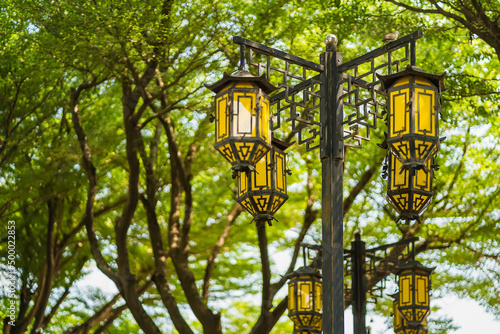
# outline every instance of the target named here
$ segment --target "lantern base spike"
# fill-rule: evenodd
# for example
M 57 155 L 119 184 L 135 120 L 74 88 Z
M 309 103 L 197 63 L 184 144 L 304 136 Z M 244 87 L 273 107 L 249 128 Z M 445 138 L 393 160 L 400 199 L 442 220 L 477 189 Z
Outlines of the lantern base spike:
M 272 221 L 275 220 L 277 221 L 277 219 L 273 216 L 269 214 L 257 214 L 252 220 L 250 223 L 250 224 L 254 222 L 254 221 L 256 222 L 256 226 L 259 226 L 267 222 L 268 226 L 272 226 Z
M 397 224 L 401 221 L 404 221 L 404 223 L 402 222 L 402 224 L 407 225 L 409 225 L 409 222 L 412 221 L 417 221 L 417 223 L 422 224 L 422 218 L 421 220 L 420 216 L 417 216 L 399 215 L 396 221 L 396 225 Z
M 250 164 L 238 164 L 236 165 L 235 165 L 231 168 L 232 172 L 232 178 L 235 179 L 238 177 L 238 173 L 243 172 L 249 172 L 256 171 L 256 167 Z

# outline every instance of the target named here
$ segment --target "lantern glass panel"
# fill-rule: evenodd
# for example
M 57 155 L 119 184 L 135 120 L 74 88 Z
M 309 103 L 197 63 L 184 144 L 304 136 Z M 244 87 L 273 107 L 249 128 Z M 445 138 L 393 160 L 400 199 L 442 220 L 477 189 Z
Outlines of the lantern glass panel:
M 296 286 L 295 282 L 291 282 L 288 286 L 288 307 L 289 313 L 294 313 L 296 310 L 296 305 L 295 292 Z
M 229 138 L 229 124 L 228 101 L 228 94 L 225 94 L 216 99 L 216 120 L 217 118 L 216 127 L 216 142 Z
M 298 302 L 297 309 L 299 312 L 308 311 L 312 311 L 313 309 L 313 297 L 314 299 L 313 290 L 313 282 L 311 281 L 299 281 L 298 286 Z M 308 277 L 300 277 L 303 278 L 303 279 Z
M 266 97 L 262 96 L 261 97 L 260 102 L 261 108 L 261 112 L 260 114 L 261 118 L 260 127 L 261 125 L 260 134 L 262 139 L 266 142 L 270 143 L 271 141 L 271 137 L 270 116 L 269 101 Z
M 322 313 L 322 295 L 323 297 L 322 284 L 320 283 L 315 285 L 315 301 L 316 299 L 315 307 L 315 311 L 319 313 Z M 320 324 L 320 328 L 321 330 L 321 326 Z
M 255 94 L 239 93 L 234 93 L 233 100 L 233 128 L 232 135 L 240 137 L 251 136 L 255 136 L 256 115 L 255 111 Z

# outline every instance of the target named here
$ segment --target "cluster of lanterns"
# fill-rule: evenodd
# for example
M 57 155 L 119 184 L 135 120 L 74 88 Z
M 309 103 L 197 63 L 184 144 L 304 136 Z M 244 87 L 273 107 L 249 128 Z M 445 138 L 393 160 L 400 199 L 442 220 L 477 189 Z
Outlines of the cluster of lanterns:
M 399 334 L 427 334 L 427 317 L 430 312 L 430 301 L 431 281 L 430 277 L 435 269 L 425 267 L 417 261 L 412 260 L 397 269 L 399 291 L 393 296 L 394 300 L 394 333 Z M 288 292 L 288 316 L 294 323 L 294 334 L 320 334 L 322 322 L 322 290 L 321 275 L 313 268 L 306 266 L 299 269 L 289 275 Z
M 422 213 L 430 203 L 433 195 L 432 190 L 433 170 L 437 167 L 433 159 L 440 148 L 440 143 L 445 139 L 439 137 L 439 120 L 441 108 L 440 101 L 440 94 L 444 89 L 444 79 L 445 73 L 438 75 L 427 73 L 414 66 L 408 66 L 405 70 L 385 76 L 377 75 L 383 88 L 387 94 L 387 122 L 388 130 L 384 147 L 388 149 L 389 153 L 384 175 L 388 177 L 387 199 L 399 214 L 401 220 L 418 220 Z
M 214 147 L 230 162 L 238 187 L 237 200 L 254 218 L 257 224 L 267 222 L 270 226 L 275 213 L 288 198 L 286 178 L 287 173 L 285 149 L 290 145 L 273 137 L 270 125 L 270 103 L 268 95 L 276 89 L 264 76 L 256 77 L 243 69 L 231 75 L 224 73 L 224 77 L 216 83 L 206 87 L 215 92 L 215 121 L 216 135 Z M 389 150 L 386 172 L 388 179 L 387 199 L 404 220 L 417 220 L 431 201 L 434 158 L 440 147 L 440 142 L 445 138 L 439 138 L 440 93 L 444 90 L 444 75 L 429 74 L 412 65 L 397 73 L 378 77 L 387 94 L 387 119 L 388 131 L 384 147 Z M 427 334 L 426 320 L 429 310 L 430 275 L 434 269 L 426 268 L 416 261 L 411 261 L 406 265 L 399 268 L 399 291 L 394 297 L 394 325 L 396 334 Z M 288 302 L 289 316 L 295 325 L 294 334 L 321 333 L 322 323 L 322 290 L 321 275 L 310 267 L 304 267 L 290 274 Z
M 286 167 L 286 156 L 285 151 L 289 144 L 274 138 L 271 132 L 270 117 L 270 103 L 268 95 L 276 89 L 263 75 L 259 77 L 254 76 L 245 70 L 240 70 L 232 75 L 224 74 L 223 78 L 214 84 L 206 87 L 216 93 L 215 102 L 215 121 L 216 135 L 214 147 L 232 164 L 233 178 L 237 179 L 238 191 L 237 200 L 254 218 L 257 224 L 267 222 L 270 226 L 276 212 L 288 198 L 286 176 L 289 172 Z

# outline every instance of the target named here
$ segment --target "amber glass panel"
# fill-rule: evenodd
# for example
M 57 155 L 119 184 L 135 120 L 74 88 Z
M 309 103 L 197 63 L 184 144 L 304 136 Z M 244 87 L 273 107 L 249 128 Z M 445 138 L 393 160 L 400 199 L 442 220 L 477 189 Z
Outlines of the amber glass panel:
M 316 282 L 315 287 L 315 311 L 321 313 L 322 313 L 322 283 L 318 282 Z
M 247 173 L 245 172 L 240 172 L 238 175 L 238 197 L 240 197 L 245 194 L 248 190 L 247 188 L 248 180 Z
M 216 142 L 223 140 L 229 136 L 229 111 L 227 108 L 228 94 L 219 97 L 216 102 Z
M 396 82 L 393 86 L 393 87 L 402 85 L 409 84 L 409 82 L 410 76 L 405 76 L 403 77 L 396 81 Z
M 408 134 L 410 130 L 410 114 L 407 105 L 409 92 L 408 88 L 399 91 L 395 91 L 390 93 L 392 106 L 390 106 L 391 112 L 389 123 L 390 129 L 390 137 L 394 137 L 400 135 Z
M 434 93 L 432 90 L 426 90 L 418 88 L 415 89 L 417 105 L 415 109 L 416 113 L 415 126 L 415 133 L 425 135 L 430 135 L 434 136 L 434 109 L 433 101 Z
M 255 145 L 253 142 L 235 142 L 234 144 L 239 157 L 241 160 L 245 160 L 250 159 L 252 153 Z
M 312 295 L 312 286 L 313 282 L 312 281 L 304 282 L 303 281 L 298 283 L 299 285 L 298 292 L 298 296 L 297 296 L 299 300 L 298 307 L 298 311 L 311 311 L 313 310 Z
M 265 140 L 266 142 L 271 143 L 271 130 L 269 120 L 270 117 L 269 112 L 269 102 L 263 95 L 260 102 L 261 104 L 261 138 Z
M 426 171 L 423 169 L 419 169 L 421 170 L 416 170 L 415 175 L 415 179 L 414 186 L 415 188 L 419 188 L 426 191 L 431 191 L 430 177 L 432 176 L 430 171 Z M 430 158 L 427 163 L 427 168 L 430 169 Z
M 271 185 L 270 169 L 268 166 L 270 162 L 270 156 L 273 152 L 271 151 L 257 163 L 255 172 L 252 173 L 252 177 L 253 181 L 251 187 L 251 191 L 257 190 L 270 189 Z
M 235 92 L 233 98 L 233 129 L 232 136 L 236 136 L 238 137 L 254 135 L 255 133 L 256 118 L 253 114 L 253 110 L 255 109 L 255 102 L 256 94 L 240 93 Z
M 286 163 L 285 159 L 286 159 L 285 155 L 280 153 L 281 152 L 276 151 L 274 156 L 275 177 L 275 182 L 276 182 L 275 186 L 278 191 L 285 194 L 287 193 L 286 186 Z
M 410 157 L 410 142 L 407 140 L 403 140 L 399 142 L 395 142 L 392 144 L 397 152 L 400 154 L 403 159 L 409 159 Z
M 426 79 L 422 77 L 417 77 L 419 76 L 415 77 L 415 83 L 416 83 L 420 85 L 432 86 L 432 84 Z
M 241 202 L 242 206 L 246 208 L 246 209 L 250 214 L 255 215 L 255 211 L 249 198 L 247 198 Z
M 260 195 L 258 196 L 253 196 L 253 200 L 255 201 L 257 207 L 255 208 L 259 211 L 266 211 L 267 208 L 269 203 L 270 195 Z
M 412 305 L 413 301 L 411 287 L 412 289 L 412 276 L 410 275 L 405 275 L 406 272 L 404 272 L 400 274 L 399 285 L 399 289 L 400 305 L 403 306 Z
M 288 286 L 288 309 L 289 313 L 291 313 L 295 312 L 296 303 L 295 300 L 295 291 L 296 283 L 289 283 Z
M 396 333 L 400 333 L 400 331 L 396 331 L 398 329 L 403 326 L 402 320 L 403 321 L 402 317 L 399 311 L 399 304 L 396 299 L 393 304 L 394 310 L 393 308 L 394 316 L 394 330 L 395 328 Z
M 429 306 L 428 291 L 428 282 L 429 278 L 427 276 L 423 276 L 417 275 L 415 279 L 416 279 L 416 304 L 418 305 L 425 306 Z

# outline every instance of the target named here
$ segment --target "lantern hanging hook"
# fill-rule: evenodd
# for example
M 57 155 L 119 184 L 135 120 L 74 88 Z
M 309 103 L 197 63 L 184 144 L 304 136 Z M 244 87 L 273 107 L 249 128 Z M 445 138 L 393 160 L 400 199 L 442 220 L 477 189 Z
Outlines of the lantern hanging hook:
M 239 70 L 244 70 L 246 69 L 245 56 L 245 47 L 242 43 L 242 45 L 240 45 L 240 63 Z

